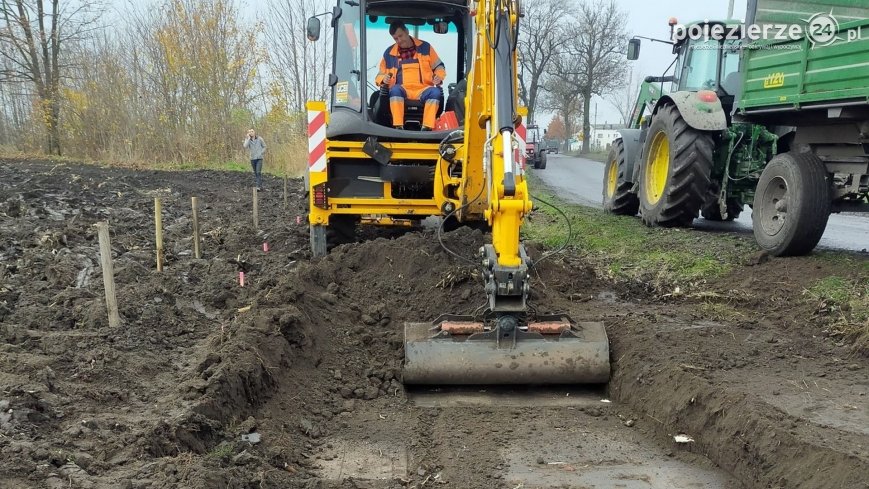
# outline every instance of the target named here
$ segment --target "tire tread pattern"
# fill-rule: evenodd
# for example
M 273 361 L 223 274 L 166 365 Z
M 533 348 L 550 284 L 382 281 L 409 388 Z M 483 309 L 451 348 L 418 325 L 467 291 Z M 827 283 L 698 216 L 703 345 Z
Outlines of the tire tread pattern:
M 615 160 L 618 167 L 617 186 L 612 198 L 608 199 L 606 193 L 608 172 L 605 171 L 603 186 L 603 206 L 605 211 L 618 215 L 622 215 L 635 216 L 639 209 L 639 199 L 637 195 L 631 191 L 633 184 L 629 182 L 626 173 L 625 148 L 621 139 L 617 139 L 613 144 L 610 152 L 611 156 L 615 156 Z M 608 164 L 612 161 L 613 157 L 609 157 Z
M 641 204 L 641 212 L 643 220 L 647 225 L 657 225 L 667 227 L 690 227 L 703 204 L 709 188 L 713 163 L 714 141 L 711 135 L 689 126 L 674 105 L 666 105 L 660 108 L 656 118 L 661 119 L 669 133 L 672 159 L 670 163 L 670 171 L 663 195 L 658 203 L 650 208 Z M 650 130 L 643 156 L 647 157 L 653 134 Z

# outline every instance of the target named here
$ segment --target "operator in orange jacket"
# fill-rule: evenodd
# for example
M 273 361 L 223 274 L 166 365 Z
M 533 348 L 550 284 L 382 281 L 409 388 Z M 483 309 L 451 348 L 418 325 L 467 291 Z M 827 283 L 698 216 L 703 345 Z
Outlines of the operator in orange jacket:
M 380 63 L 379 72 L 374 83 L 389 88 L 390 106 L 394 127 L 402 130 L 404 126 L 404 111 L 405 99 L 419 100 L 424 103 L 422 130 L 429 131 L 434 128 L 443 91 L 440 87 L 446 76 L 445 67 L 432 46 L 427 42 L 412 38 L 403 22 L 393 22 L 388 29 L 396 44 L 386 50 Z

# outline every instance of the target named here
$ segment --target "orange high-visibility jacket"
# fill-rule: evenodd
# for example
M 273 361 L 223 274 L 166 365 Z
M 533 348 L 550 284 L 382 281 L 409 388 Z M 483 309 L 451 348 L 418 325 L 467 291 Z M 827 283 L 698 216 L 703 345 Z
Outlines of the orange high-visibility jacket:
M 391 72 L 393 76 L 389 83 L 390 88 L 397 84 L 402 86 L 407 93 L 407 97 L 411 99 L 419 99 L 421 93 L 427 88 L 434 86 L 433 77 L 436 73 L 443 81 L 446 77 L 446 71 L 443 63 L 432 46 L 427 42 L 415 39 L 416 51 L 414 57 L 406 60 L 401 59 L 397 43 L 386 50 L 380 62 L 379 73 L 375 80 L 376 85 L 381 85 L 385 76 Z

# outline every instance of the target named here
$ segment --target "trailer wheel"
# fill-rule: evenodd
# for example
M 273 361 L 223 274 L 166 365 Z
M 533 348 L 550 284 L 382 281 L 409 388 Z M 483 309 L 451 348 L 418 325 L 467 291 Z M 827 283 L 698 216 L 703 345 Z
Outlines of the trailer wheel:
M 801 256 L 812 251 L 823 235 L 831 210 L 831 182 L 823 162 L 815 154 L 790 152 L 777 155 L 768 163 L 761 175 L 755 194 L 752 214 L 754 235 L 759 246 L 774 256 Z
M 672 105 L 666 105 L 661 107 L 651 123 L 643 152 L 643 164 L 640 183 L 640 213 L 646 225 L 675 226 L 689 227 L 697 216 L 709 189 L 714 143 L 710 134 L 691 128 L 684 120 L 676 107 Z
M 721 213 L 719 204 L 717 200 L 710 203 L 701 210 L 701 214 L 703 218 L 712 221 L 732 221 L 738 218 L 744 207 L 741 201 L 734 198 L 728 198 L 726 201 L 727 219 L 723 219 Z
M 639 200 L 636 194 L 631 192 L 632 184 L 626 180 L 627 164 L 625 160 L 625 149 L 621 139 L 617 139 L 610 149 L 604 174 L 603 193 L 603 207 L 605 211 L 613 214 L 635 216 L 639 208 Z

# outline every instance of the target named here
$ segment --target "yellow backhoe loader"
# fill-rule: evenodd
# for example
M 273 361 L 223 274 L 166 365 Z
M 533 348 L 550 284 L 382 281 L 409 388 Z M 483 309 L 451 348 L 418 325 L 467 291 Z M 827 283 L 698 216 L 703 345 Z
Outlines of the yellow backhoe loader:
M 353 233 L 356 225 L 413 225 L 430 216 L 440 216 L 446 222 L 480 224 L 491 230 L 491 241 L 478 251 L 488 308 L 479 317 L 444 315 L 430 322 L 405 324 L 405 384 L 525 384 L 604 383 L 610 375 L 608 340 L 602 323 L 576 323 L 567 316 L 538 316 L 527 307 L 531 264 L 520 238 L 520 228 L 532 205 L 524 175 L 523 108 L 518 105 L 517 42 L 522 13 L 519 0 L 339 0 L 331 12 L 308 19 L 307 35 L 312 41 L 320 38 L 320 17 L 330 17 L 334 63 L 330 78 L 331 102 L 308 102 L 309 162 L 307 178 L 311 246 L 314 256 L 324 256 L 332 246 Z M 387 87 L 378 84 L 382 59 L 394 43 L 389 26 L 404 24 L 414 39 L 425 39 L 439 55 L 446 72 L 447 98 L 441 88 L 436 128 L 423 130 L 423 104 L 407 99 L 401 126 L 395 128 Z

